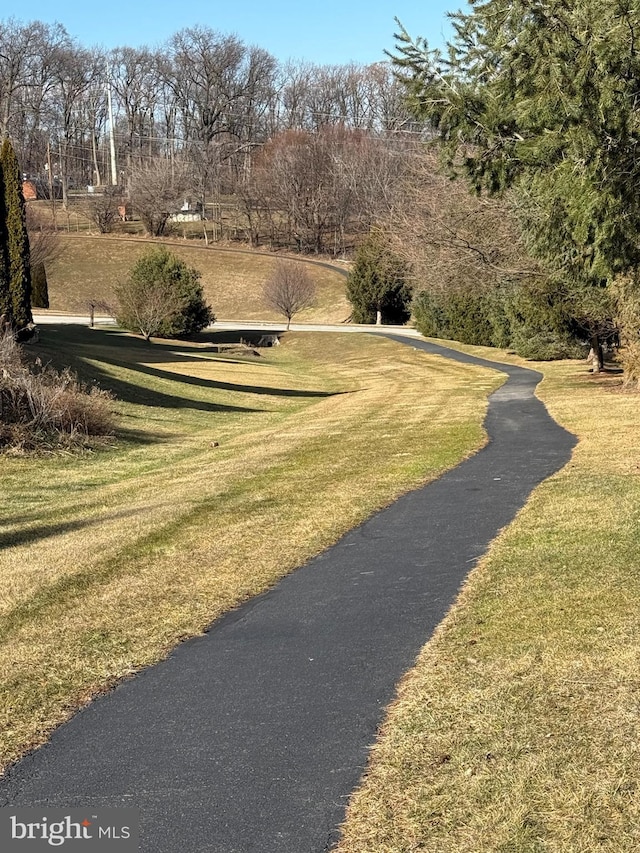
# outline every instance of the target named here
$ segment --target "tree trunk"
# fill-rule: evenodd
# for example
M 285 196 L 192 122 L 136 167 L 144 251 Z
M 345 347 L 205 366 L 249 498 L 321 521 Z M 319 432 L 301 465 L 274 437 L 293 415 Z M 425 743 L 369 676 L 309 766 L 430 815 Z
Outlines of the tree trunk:
M 591 347 L 590 356 L 592 364 L 592 373 L 595 374 L 601 372 L 604 366 L 604 358 L 602 344 L 598 335 L 592 335 L 591 340 Z
M 382 325 L 382 313 L 380 309 L 376 309 L 376 325 Z
M 60 175 L 62 185 L 62 207 L 66 213 L 68 209 L 68 188 L 67 165 L 68 144 L 65 138 L 64 147 L 61 141 L 59 145 Z
M 101 187 L 101 176 L 98 159 L 98 154 L 96 140 L 96 134 L 94 129 L 91 134 L 92 158 L 93 162 L 94 182 L 96 186 Z

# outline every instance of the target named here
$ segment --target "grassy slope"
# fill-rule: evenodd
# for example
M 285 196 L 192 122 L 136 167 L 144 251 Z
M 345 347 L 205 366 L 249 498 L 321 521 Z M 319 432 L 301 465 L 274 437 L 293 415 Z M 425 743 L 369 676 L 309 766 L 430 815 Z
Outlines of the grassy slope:
M 114 302 L 113 286 L 126 280 L 129 270 L 137 258 L 155 242 L 150 240 L 61 234 L 59 238 L 62 248 L 61 256 L 48 267 L 50 308 L 57 311 L 86 312 L 88 303 L 94 301 Z M 186 262 L 201 272 L 203 288 L 216 316 L 221 319 L 276 320 L 283 319 L 262 306 L 260 299 L 261 287 L 273 269 L 278 256 L 230 249 L 209 248 L 182 241 L 167 241 L 166 245 Z M 344 322 L 351 310 L 345 296 L 345 279 L 338 269 L 330 269 L 307 261 L 307 268 L 317 286 L 317 305 L 295 317 L 302 322 Z
M 546 376 L 539 393 L 556 419 L 581 438 L 570 464 L 539 487 L 514 523 L 494 542 L 489 554 L 471 576 L 460 599 L 401 686 L 373 755 L 367 779 L 351 803 L 340 853 L 396 853 L 420 850 L 430 853 L 508 853 L 632 852 L 640 849 L 640 693 L 637 674 L 640 662 L 638 603 L 640 596 L 640 459 L 637 443 L 637 396 L 621 393 L 614 379 L 592 380 L 579 363 L 539 364 Z M 464 347 L 491 358 L 490 350 Z
M 439 474 L 484 441 L 481 426 L 487 392 L 501 381 L 496 373 L 454 364 L 372 336 L 293 335 L 258 359 L 217 356 L 208 348 L 173 341 L 149 345 L 115 331 L 55 326 L 42 328 L 41 358 L 68 363 L 118 393 L 123 440 L 113 447 L 85 457 L 0 458 L 3 487 L 0 564 L 0 754 L 5 764 L 46 733 L 95 691 L 163 654 L 182 637 L 198 632 L 220 613 L 262 590 L 404 490 Z

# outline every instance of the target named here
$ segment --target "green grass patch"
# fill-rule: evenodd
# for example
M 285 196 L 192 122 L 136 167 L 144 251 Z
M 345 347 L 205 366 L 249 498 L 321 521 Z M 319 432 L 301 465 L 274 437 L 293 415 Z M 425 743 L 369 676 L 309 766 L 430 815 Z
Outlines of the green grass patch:
M 495 541 L 486 557 L 470 576 L 461 597 L 400 686 L 362 786 L 351 802 L 340 848 L 341 853 L 402 853 L 419 850 L 437 853 L 493 851 L 523 853 L 615 852 L 640 850 L 640 686 L 637 675 L 640 662 L 640 476 L 640 454 L 637 443 L 637 395 L 621 393 L 616 377 L 591 378 L 581 363 L 532 364 L 546 375 L 538 391 L 554 418 L 581 438 L 569 465 L 538 488 L 517 518 Z M 485 348 L 463 348 L 485 357 L 518 360 Z
M 0 456 L 4 493 L 0 559 L 0 751 L 4 765 L 47 736 L 50 730 L 95 693 L 142 666 L 159 659 L 182 638 L 199 633 L 220 614 L 261 591 L 329 545 L 343 533 L 406 490 L 435 477 L 485 442 L 481 425 L 489 392 L 501 382 L 499 373 L 452 363 L 372 335 L 289 335 L 258 358 L 214 353 L 211 336 L 198 342 L 161 341 L 150 344 L 115 330 L 44 326 L 38 352 L 43 361 L 72 364 L 85 382 L 95 381 L 118 394 L 119 434 L 113 445 L 85 455 L 52 455 L 39 458 Z

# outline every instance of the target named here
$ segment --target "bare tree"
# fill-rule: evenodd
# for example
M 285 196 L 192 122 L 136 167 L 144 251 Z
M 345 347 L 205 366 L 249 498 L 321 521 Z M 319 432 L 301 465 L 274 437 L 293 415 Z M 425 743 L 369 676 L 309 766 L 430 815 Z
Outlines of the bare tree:
M 266 306 L 287 318 L 287 331 L 290 327 L 291 319 L 298 313 L 313 306 L 316 300 L 316 287 L 307 270 L 302 264 L 289 261 L 279 260 L 272 274 L 265 283 L 263 289 L 263 299 Z
M 344 253 L 350 240 L 359 232 L 364 233 L 391 208 L 400 177 L 406 172 L 407 157 L 412 143 L 403 138 L 390 138 L 338 125 L 326 125 L 316 132 L 290 130 L 277 135 L 254 155 L 250 178 L 235 189 L 252 243 L 257 246 L 260 238 L 257 228 L 263 228 L 270 215 L 273 236 L 278 243 L 295 244 L 299 251 L 320 253 L 331 250 L 335 256 Z
M 398 188 L 390 213 L 382 218 L 391 237 L 393 250 L 409 264 L 421 286 L 433 291 L 458 291 L 470 288 L 488 290 L 506 281 L 521 281 L 542 276 L 540 265 L 529 257 L 522 243 L 511 198 L 473 197 L 461 182 L 451 180 L 439 167 L 437 155 L 431 151 L 417 148 L 408 160 L 408 171 Z
M 13 19 L 0 23 L 0 138 L 15 130 L 14 123 L 22 109 L 27 89 L 33 84 L 35 68 L 38 63 L 38 55 L 42 50 L 44 33 L 47 26 L 39 22 L 23 24 Z
M 62 252 L 62 246 L 58 234 L 50 217 L 43 215 L 40 210 L 29 203 L 26 207 L 26 217 L 29 240 L 29 250 L 32 284 L 32 307 L 49 308 L 47 266 L 59 257 Z
M 299 251 L 324 252 L 327 235 L 332 234 L 334 209 L 332 204 L 333 178 L 331 173 L 332 159 L 333 128 L 327 128 L 324 132 L 315 134 L 301 131 L 287 131 L 263 146 L 257 161 L 256 177 L 263 183 L 262 195 L 269 200 L 284 233 L 283 238 L 286 243 L 294 241 Z
M 22 168 L 28 174 L 38 174 L 46 160 L 47 141 L 51 134 L 52 114 L 53 62 L 58 51 L 69 42 L 69 36 L 60 24 L 50 25 L 36 22 L 18 27 L 13 21 L 0 25 L 0 94 L 2 123 L 14 142 Z M 20 57 L 18 65 L 12 51 L 17 52 Z
M 119 209 L 122 204 L 122 196 L 121 189 L 117 187 L 104 187 L 100 193 L 87 196 L 80 206 L 83 212 L 95 225 L 101 233 L 105 234 L 111 232 L 115 223 L 120 217 Z
M 124 111 L 123 122 L 126 132 L 121 142 L 122 148 L 119 153 L 126 166 L 126 172 L 128 176 L 134 164 L 140 165 L 144 154 L 150 154 L 154 152 L 155 114 L 160 96 L 161 80 L 161 61 L 158 56 L 147 48 L 120 47 L 111 52 L 110 57 L 111 82 L 113 86 L 117 103 Z
M 76 158 L 74 151 L 74 141 L 85 122 L 84 100 L 88 91 L 102 73 L 103 59 L 97 52 L 88 51 L 73 42 L 56 51 L 53 66 L 53 78 L 55 82 L 55 94 L 58 113 L 57 122 L 59 172 L 62 183 L 62 204 L 66 211 L 68 204 L 68 191 L 71 166 Z
M 131 176 L 130 193 L 133 205 L 150 236 L 163 236 L 170 216 L 179 210 L 189 189 L 186 171 L 180 164 L 174 164 L 167 160 L 158 158 L 145 165 L 134 169 Z
M 62 245 L 59 239 L 58 233 L 48 215 L 44 215 L 41 209 L 34 206 L 29 202 L 26 206 L 26 218 L 30 249 L 30 264 L 32 268 L 39 265 L 46 265 L 57 259 L 62 252 Z

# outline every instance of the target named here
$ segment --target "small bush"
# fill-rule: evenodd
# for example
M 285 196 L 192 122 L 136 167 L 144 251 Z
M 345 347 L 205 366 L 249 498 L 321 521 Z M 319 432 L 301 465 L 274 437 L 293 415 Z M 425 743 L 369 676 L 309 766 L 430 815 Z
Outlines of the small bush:
M 10 332 L 4 332 L 0 337 L 0 448 L 27 451 L 86 448 L 91 446 L 97 438 L 112 435 L 114 431 L 114 418 L 111 394 L 95 387 L 89 388 L 81 384 L 69 368 L 59 372 L 50 367 L 41 367 L 38 363 L 33 371 L 24 360 L 19 346 Z
M 32 282 L 31 301 L 32 307 L 45 309 L 49 308 L 48 283 L 45 265 L 44 263 L 39 263 L 31 267 Z
M 101 234 L 111 233 L 115 224 L 120 218 L 119 208 L 123 201 L 121 187 L 103 187 L 100 193 L 87 197 L 81 208 L 89 220 L 94 223 Z

